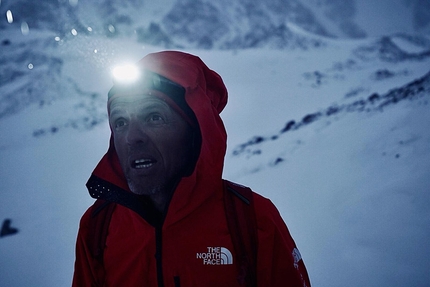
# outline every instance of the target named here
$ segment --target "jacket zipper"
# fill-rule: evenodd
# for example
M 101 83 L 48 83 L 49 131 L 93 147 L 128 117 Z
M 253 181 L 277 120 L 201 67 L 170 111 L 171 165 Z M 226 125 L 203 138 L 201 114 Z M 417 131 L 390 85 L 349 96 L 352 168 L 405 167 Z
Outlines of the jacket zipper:
M 164 287 L 163 273 L 162 266 L 162 224 L 160 225 L 155 227 L 156 252 L 155 254 L 156 260 L 157 278 L 158 286 L 160 287 Z
M 178 276 L 174 276 L 174 286 L 176 287 L 180 287 L 180 277 Z
M 162 227 L 157 227 L 155 228 L 156 236 L 156 255 L 155 253 L 156 260 L 157 278 L 157 282 L 159 287 L 164 287 L 163 271 L 162 266 Z M 175 287 L 180 287 L 180 277 L 178 276 L 174 276 L 173 278 Z

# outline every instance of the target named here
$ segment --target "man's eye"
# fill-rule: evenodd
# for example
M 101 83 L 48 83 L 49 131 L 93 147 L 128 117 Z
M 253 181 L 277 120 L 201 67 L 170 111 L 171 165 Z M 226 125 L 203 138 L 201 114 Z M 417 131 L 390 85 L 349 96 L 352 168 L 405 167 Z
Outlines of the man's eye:
M 119 119 L 115 121 L 115 128 L 117 129 L 123 127 L 127 125 L 127 122 L 123 119 Z
M 151 114 L 148 119 L 149 122 L 155 124 L 161 124 L 165 122 L 163 117 L 161 115 L 157 114 Z

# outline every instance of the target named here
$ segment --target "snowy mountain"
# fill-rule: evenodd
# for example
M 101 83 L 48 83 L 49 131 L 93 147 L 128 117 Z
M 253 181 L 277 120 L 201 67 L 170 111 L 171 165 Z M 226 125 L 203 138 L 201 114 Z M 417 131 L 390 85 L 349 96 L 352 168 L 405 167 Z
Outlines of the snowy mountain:
M 366 36 L 378 36 L 397 33 L 430 33 L 430 4 L 427 0 L 393 1 L 350 0 L 336 1 L 310 0 L 279 0 L 261 1 L 249 0 L 237 2 L 223 0 L 211 1 L 206 0 L 148 1 L 128 0 L 124 1 L 106 0 L 91 1 L 87 0 L 46 0 L 42 1 L 12 0 L 1 2 L 0 13 L 7 16 L 0 21 L 0 30 L 22 26 L 26 29 L 45 29 L 55 32 L 61 38 L 70 33 L 81 33 L 89 35 L 100 34 L 110 37 L 126 36 L 133 37 L 143 43 L 168 47 L 199 48 L 216 48 L 231 49 L 267 46 L 281 48 L 303 42 L 302 38 L 297 39 L 288 27 L 289 22 L 313 34 L 332 37 L 362 38 Z
M 43 105 L 65 94 L 63 90 L 71 90 L 87 99 L 90 92 L 85 92 L 70 79 L 61 78 L 64 53 L 73 53 L 77 51 L 66 51 L 64 45 L 72 49 L 73 45 L 67 42 L 84 42 L 81 47 L 73 47 L 87 53 L 86 59 L 91 58 L 100 67 L 113 61 L 108 47 L 99 47 L 100 37 L 106 37 L 123 41 L 131 41 L 168 48 L 217 48 L 231 50 L 264 47 L 279 49 L 317 49 L 326 45 L 326 38 L 320 36 L 335 36 L 362 37 L 367 34 L 354 19 L 359 17 L 362 2 L 346 1 L 306 1 L 302 3 L 297 0 L 260 2 L 251 0 L 232 3 L 224 0 L 212 1 L 166 1 L 148 2 L 132 0 L 124 1 L 34 1 L 17 0 L 0 2 L 0 12 L 7 17 L 0 20 L 1 42 L 2 52 L 0 56 L 0 87 L 10 92 L 2 92 L 3 103 L 0 107 L 0 119 L 4 116 L 20 110 L 30 104 L 38 103 Z M 408 57 L 407 53 L 402 52 L 390 38 L 408 38 L 409 42 L 423 50 L 429 47 L 430 40 L 422 35 L 394 34 L 382 37 L 379 43 L 368 49 L 379 50 L 379 53 L 386 53 L 385 57 Z M 415 11 L 409 19 L 415 19 L 415 31 L 424 31 L 430 19 L 419 10 L 410 8 L 427 4 L 412 1 L 406 6 Z M 78 125 L 92 125 L 101 121 L 100 117 L 91 112 L 85 122 Z M 93 111 L 100 95 L 92 93 L 91 107 Z M 38 38 L 39 31 L 44 31 L 44 36 Z M 362 49 L 363 56 L 371 52 Z M 400 22 L 396 19 L 393 23 Z
M 430 251 L 428 247 L 430 216 L 430 183 L 428 173 L 430 169 L 430 42 L 426 1 L 382 1 L 369 5 L 370 1 L 243 1 L 239 4 L 225 1 L 76 1 L 4 1 L 0 5 L 0 42 L 0 191 L 0 286 L 70 286 L 73 269 L 75 240 L 80 217 L 92 201 L 84 185 L 94 167 L 106 150 L 110 134 L 106 119 L 106 94 L 111 84 L 110 69 L 116 64 L 128 61 L 135 62 L 147 53 L 177 47 L 197 55 L 222 76 L 229 90 L 229 102 L 222 114 L 228 133 L 228 148 L 224 173 L 226 178 L 249 186 L 275 203 L 294 237 L 307 266 L 313 286 L 331 287 L 344 286 L 429 286 Z M 404 16 L 393 21 L 391 16 L 401 9 Z M 370 17 L 387 7 L 385 17 Z

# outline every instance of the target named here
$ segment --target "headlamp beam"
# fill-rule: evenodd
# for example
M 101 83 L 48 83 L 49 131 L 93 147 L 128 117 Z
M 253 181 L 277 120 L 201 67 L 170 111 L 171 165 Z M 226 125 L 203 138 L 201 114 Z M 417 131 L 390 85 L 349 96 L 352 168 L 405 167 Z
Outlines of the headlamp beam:
M 141 76 L 139 68 L 135 65 L 131 64 L 124 64 L 126 65 L 117 66 L 112 69 L 112 73 L 114 81 L 114 82 L 118 83 L 127 84 L 132 83 L 139 79 Z

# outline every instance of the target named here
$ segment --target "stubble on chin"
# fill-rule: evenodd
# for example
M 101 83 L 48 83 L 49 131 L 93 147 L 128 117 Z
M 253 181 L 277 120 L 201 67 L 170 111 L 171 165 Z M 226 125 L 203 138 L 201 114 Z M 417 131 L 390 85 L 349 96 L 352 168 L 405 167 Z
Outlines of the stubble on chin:
M 153 187 L 145 185 L 144 187 L 142 184 L 135 184 L 132 180 L 128 179 L 127 178 L 128 185 L 131 192 L 138 195 L 144 195 L 149 196 L 157 194 L 161 190 L 162 190 L 161 186 L 153 186 Z

